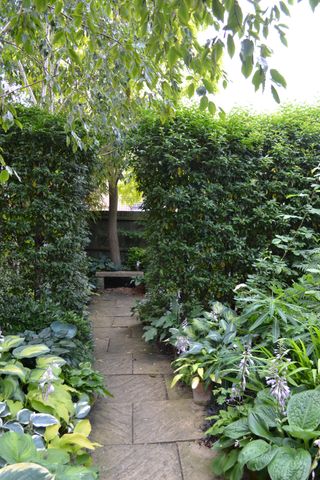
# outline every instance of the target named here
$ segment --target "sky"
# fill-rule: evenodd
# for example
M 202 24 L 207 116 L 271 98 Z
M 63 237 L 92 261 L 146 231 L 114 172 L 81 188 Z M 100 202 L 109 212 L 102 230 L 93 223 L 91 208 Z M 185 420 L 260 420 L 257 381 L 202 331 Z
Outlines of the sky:
M 284 21 L 289 27 L 287 32 L 288 48 L 282 45 L 276 33 L 267 43 L 273 49 L 274 53 L 270 60 L 271 67 L 279 70 L 287 80 L 287 89 L 277 88 L 282 104 L 288 103 L 311 104 L 320 101 L 320 6 L 313 13 L 307 0 L 303 1 L 291 8 L 291 17 L 284 17 Z M 223 68 L 229 73 L 230 84 L 226 90 L 221 89 L 219 93 L 215 95 L 214 101 L 227 112 L 236 107 L 247 107 L 258 112 L 268 112 L 276 110 L 278 106 L 271 96 L 270 87 L 263 93 L 255 92 L 250 80 L 242 77 L 240 62 L 235 55 L 231 61 L 226 55 Z

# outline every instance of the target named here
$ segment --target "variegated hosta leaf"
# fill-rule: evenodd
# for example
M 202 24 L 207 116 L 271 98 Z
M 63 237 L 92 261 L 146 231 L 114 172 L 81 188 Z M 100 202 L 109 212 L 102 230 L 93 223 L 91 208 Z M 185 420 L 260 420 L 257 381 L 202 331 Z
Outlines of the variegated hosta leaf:
M 12 353 L 14 357 L 19 358 L 31 358 L 46 354 L 46 353 L 50 352 L 50 348 L 43 344 L 38 344 L 36 345 L 32 345 L 22 346 L 14 349 Z
M 44 413 L 33 413 L 30 418 L 30 422 L 36 427 L 47 427 L 53 425 L 60 423 L 59 422 L 53 415 Z
M 14 335 L 10 336 L 6 336 L 3 341 L 0 345 L 0 352 L 7 352 L 14 348 L 18 347 L 19 346 L 24 342 L 24 338 L 22 338 L 18 336 L 12 336 Z
M 0 470 L 0 480 L 54 480 L 54 476 L 44 467 L 31 463 L 20 463 L 11 465 L 5 467 Z

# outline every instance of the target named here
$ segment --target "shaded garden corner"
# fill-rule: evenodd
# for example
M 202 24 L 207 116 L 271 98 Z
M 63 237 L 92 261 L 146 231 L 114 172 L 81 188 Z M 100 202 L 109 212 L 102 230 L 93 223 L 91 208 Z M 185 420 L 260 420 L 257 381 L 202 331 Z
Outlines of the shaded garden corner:
M 94 440 L 104 445 L 93 454 L 101 472 L 101 480 L 188 480 L 213 480 L 210 465 L 213 453 L 198 442 L 203 436 L 201 428 L 205 412 L 203 408 L 193 403 L 191 390 L 181 387 L 170 388 L 172 373 L 169 356 L 161 354 L 156 347 L 146 344 L 141 337 L 143 328 L 135 317 L 129 315 L 136 298 L 129 294 L 117 293 L 113 290 L 99 296 L 92 302 L 91 313 L 94 328 L 96 367 L 105 376 L 108 387 L 113 394 L 112 398 L 98 400 L 92 413 L 93 433 Z

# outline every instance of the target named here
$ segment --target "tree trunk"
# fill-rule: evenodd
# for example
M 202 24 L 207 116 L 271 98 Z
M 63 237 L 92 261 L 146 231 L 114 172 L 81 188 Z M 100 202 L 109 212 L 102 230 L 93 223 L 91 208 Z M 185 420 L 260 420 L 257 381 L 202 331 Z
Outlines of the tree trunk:
M 110 255 L 112 262 L 116 265 L 121 265 L 121 261 L 119 244 L 117 224 L 118 198 L 118 180 L 114 181 L 116 182 L 108 181 L 109 191 L 109 208 L 108 229 L 109 243 Z

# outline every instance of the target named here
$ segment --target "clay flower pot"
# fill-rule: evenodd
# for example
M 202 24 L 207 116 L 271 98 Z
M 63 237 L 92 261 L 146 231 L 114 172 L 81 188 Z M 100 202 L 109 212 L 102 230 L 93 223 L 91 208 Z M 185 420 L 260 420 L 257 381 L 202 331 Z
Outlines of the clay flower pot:
M 197 387 L 192 389 L 193 395 L 193 402 L 199 405 L 207 405 L 210 403 L 212 390 L 211 385 L 210 383 L 207 387 L 203 382 L 199 382 L 197 386 L 195 386 Z

